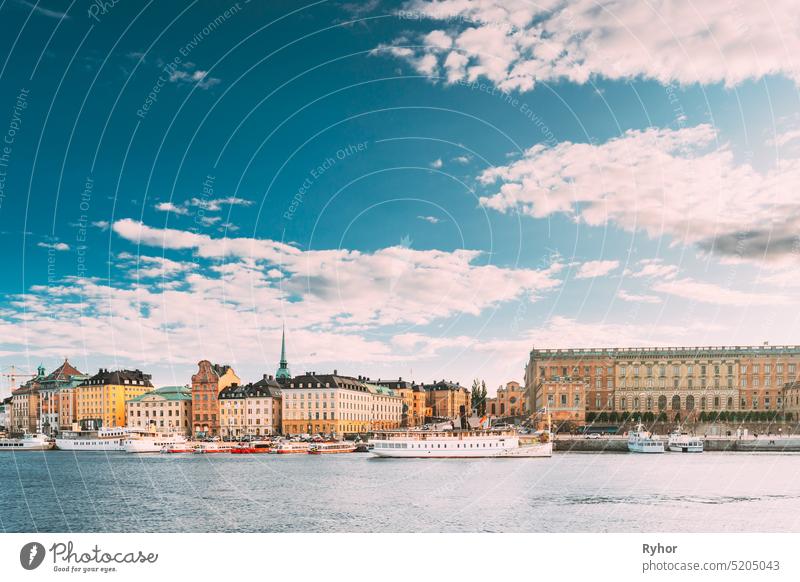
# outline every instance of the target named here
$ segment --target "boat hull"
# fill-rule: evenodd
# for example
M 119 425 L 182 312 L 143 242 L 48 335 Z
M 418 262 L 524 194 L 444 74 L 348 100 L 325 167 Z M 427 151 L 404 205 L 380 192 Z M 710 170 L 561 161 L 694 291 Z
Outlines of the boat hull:
M 704 451 L 704 447 L 702 444 L 698 445 L 689 445 L 677 443 L 670 443 L 668 446 L 670 452 L 691 453 L 701 453 Z
M 57 449 L 67 451 L 96 452 L 125 452 L 123 441 L 124 439 L 66 439 L 56 438 L 55 445 Z
M 552 442 L 547 442 L 508 448 L 488 450 L 480 449 L 396 449 L 375 447 L 369 451 L 376 456 L 384 458 L 434 458 L 438 459 L 447 458 L 548 458 L 552 456 Z
M 23 442 L 17 443 L 10 442 L 15 439 L 9 439 L 9 442 L 3 443 L 0 443 L 0 452 L 9 451 L 13 451 L 17 452 L 24 451 L 42 451 L 51 450 L 54 448 L 55 444 L 51 442 L 49 443 L 27 443 Z
M 628 442 L 628 448 L 629 452 L 635 453 L 648 454 L 657 454 L 665 452 L 664 443 L 658 442 L 651 443 L 646 445 L 641 443 L 632 443 Z

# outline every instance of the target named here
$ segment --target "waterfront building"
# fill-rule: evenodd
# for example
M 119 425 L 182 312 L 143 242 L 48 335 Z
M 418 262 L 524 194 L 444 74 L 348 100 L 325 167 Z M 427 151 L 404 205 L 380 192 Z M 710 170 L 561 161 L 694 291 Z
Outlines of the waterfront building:
M 33 433 L 39 431 L 39 419 L 38 415 L 39 407 L 39 397 L 38 384 L 33 381 L 29 381 L 19 388 L 13 391 L 11 396 L 12 400 L 11 421 L 10 431 L 15 434 L 24 432 Z
M 557 424 L 568 422 L 580 425 L 585 424 L 585 400 L 587 389 L 586 383 L 580 380 L 574 381 L 563 379 L 546 380 L 542 385 L 541 389 L 545 397 L 546 407 L 552 421 Z
M 77 420 L 77 387 L 88 379 L 88 375 L 81 372 L 76 368 L 65 358 L 64 362 L 49 374 L 44 376 L 44 367 L 40 367 L 40 376 L 38 381 L 41 398 L 41 422 L 43 431 L 49 434 L 58 430 L 68 430 Z
M 408 427 L 415 427 L 422 426 L 425 422 L 427 406 L 426 405 L 426 392 L 422 386 L 412 382 L 404 380 L 401 377 L 396 380 L 377 380 L 375 383 L 381 386 L 385 386 L 391 389 L 402 398 L 403 404 L 403 416 L 401 420 L 401 426 Z
M 218 395 L 226 387 L 242 383 L 231 366 L 214 364 L 207 360 L 201 360 L 198 364 L 198 372 L 192 376 L 192 400 L 193 434 L 197 436 L 219 436 L 220 432 L 219 411 L 219 404 Z
M 11 427 L 11 420 L 12 398 L 13 397 L 9 396 L 4 399 L 0 400 L 0 431 L 10 431 Z
M 153 386 L 150 380 L 151 376 L 139 370 L 122 370 L 112 371 L 101 368 L 98 373 L 79 384 L 76 389 L 77 421 L 99 420 L 103 427 L 121 427 L 126 425 L 126 402 L 151 390 Z
M 380 427 L 399 427 L 402 420 L 403 398 L 390 389 L 370 382 L 368 378 L 344 376 L 334 370 L 333 374 L 319 375 L 313 372 L 294 377 L 282 386 L 282 429 L 284 434 L 316 434 L 333 433 L 338 435 L 369 432 Z
M 187 436 L 191 435 L 191 425 L 192 395 L 190 386 L 165 386 L 145 393 L 126 401 L 126 410 L 127 426 L 138 429 L 167 433 L 179 433 Z
M 400 428 L 403 420 L 403 409 L 404 405 L 402 396 L 392 389 L 385 386 L 373 384 L 368 382 L 366 384 L 372 397 L 371 402 L 371 424 L 370 428 L 372 431 L 383 430 L 388 430 Z
M 244 385 L 234 384 L 222 390 L 219 395 L 220 425 L 220 433 L 221 437 L 266 436 L 278 433 L 281 428 L 281 385 L 271 376 L 264 375 L 262 379 L 255 383 Z
M 800 381 L 794 381 L 785 383 L 782 389 L 782 410 L 784 413 L 791 414 L 794 421 L 800 418 Z
M 773 346 L 765 345 L 752 347 L 741 346 L 557 349 L 532 349 L 526 369 L 525 385 L 531 412 L 545 406 L 547 393 L 543 388 L 547 381 L 575 382 L 581 380 L 586 386 L 585 408 L 587 413 L 618 412 L 664 414 L 669 420 L 695 418 L 702 412 L 715 413 L 738 410 L 761 411 L 776 411 L 782 407 L 782 385 L 797 379 L 800 360 L 800 346 Z
M 492 417 L 512 417 L 524 415 L 526 410 L 525 401 L 525 392 L 523 387 L 516 381 L 511 381 L 498 388 L 496 397 L 486 399 L 486 414 Z
M 435 418 L 441 418 L 456 419 L 462 416 L 471 416 L 471 396 L 469 391 L 456 382 L 441 380 L 432 383 L 423 385 L 426 395 L 426 406 L 430 408 L 430 415 Z

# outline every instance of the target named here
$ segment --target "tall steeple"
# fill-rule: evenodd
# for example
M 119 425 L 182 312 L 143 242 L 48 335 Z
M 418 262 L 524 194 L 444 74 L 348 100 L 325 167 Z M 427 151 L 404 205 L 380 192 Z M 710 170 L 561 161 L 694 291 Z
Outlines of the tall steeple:
M 285 324 L 282 331 L 281 352 L 279 367 L 276 372 L 276 380 L 289 379 L 291 378 L 291 374 L 288 366 L 288 362 L 286 358 L 285 339 Z

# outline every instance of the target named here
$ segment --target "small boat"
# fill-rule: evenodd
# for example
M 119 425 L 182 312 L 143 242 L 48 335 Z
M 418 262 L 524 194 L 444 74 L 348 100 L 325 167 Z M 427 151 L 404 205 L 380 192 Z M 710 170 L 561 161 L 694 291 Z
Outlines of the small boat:
M 186 448 L 186 444 L 187 440 L 185 436 L 178 434 L 163 434 L 143 432 L 134 432 L 128 438 L 124 439 L 123 444 L 125 452 L 132 453 L 156 453 L 160 452 L 166 447 L 181 447 Z
M 163 447 L 160 452 L 163 454 L 173 454 L 194 453 L 195 448 L 187 444 L 179 445 L 168 444 Z
M 6 438 L 0 439 L 0 452 L 8 450 L 19 451 L 40 451 L 52 449 L 55 445 L 53 439 L 41 433 L 26 433 L 20 438 Z
M 204 454 L 227 453 L 231 452 L 232 445 L 215 442 L 203 442 L 194 448 L 193 453 L 198 454 Z
M 679 426 L 669 435 L 668 442 L 668 449 L 672 452 L 697 453 L 702 453 L 704 449 L 704 443 L 701 438 L 689 435 L 681 431 L 681 427 Z
M 312 444 L 308 450 L 309 454 L 317 455 L 326 454 L 351 453 L 356 452 L 356 444 L 352 442 L 343 441 L 341 442 L 325 442 Z
M 230 452 L 233 454 L 260 454 L 269 453 L 272 445 L 269 441 L 253 441 L 249 443 L 244 443 L 232 448 Z
M 628 451 L 638 453 L 665 453 L 664 443 L 660 438 L 645 430 L 640 422 L 629 434 L 628 439 Z
M 305 442 L 280 442 L 269 451 L 274 454 L 306 454 L 309 449 L 309 443 Z

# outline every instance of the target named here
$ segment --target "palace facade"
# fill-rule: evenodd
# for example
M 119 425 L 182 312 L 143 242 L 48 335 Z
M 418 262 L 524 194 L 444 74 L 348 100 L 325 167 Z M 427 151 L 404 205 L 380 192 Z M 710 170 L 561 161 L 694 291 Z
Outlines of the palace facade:
M 670 419 L 677 416 L 683 419 L 704 412 L 739 411 L 781 411 L 783 407 L 783 385 L 798 380 L 798 365 L 800 361 L 800 346 L 763 346 L 733 346 L 569 349 L 532 349 L 526 369 L 525 387 L 530 404 L 528 413 L 536 413 L 548 404 L 548 386 L 554 383 L 578 383 L 583 387 L 586 413 L 617 412 L 666 413 Z

